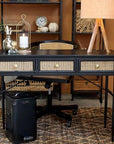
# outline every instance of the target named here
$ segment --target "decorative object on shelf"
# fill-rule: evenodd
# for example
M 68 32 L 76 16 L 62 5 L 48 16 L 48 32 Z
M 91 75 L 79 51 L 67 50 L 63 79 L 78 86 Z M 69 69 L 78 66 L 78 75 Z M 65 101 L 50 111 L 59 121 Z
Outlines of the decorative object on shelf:
M 25 18 L 26 20 L 26 15 L 24 14 L 21 15 L 21 21 L 17 24 L 23 23 L 24 24 L 23 29 L 23 31 L 21 32 L 17 32 L 16 35 L 19 49 L 18 52 L 21 53 L 30 53 L 31 51 L 31 27 L 29 23 L 29 22 L 26 21 Z M 18 26 L 17 29 L 18 31 Z
M 6 52 L 10 49 L 12 49 L 12 44 L 11 44 L 13 40 L 11 38 L 12 31 L 11 28 L 10 28 L 7 26 L 5 26 L 5 29 L 6 37 L 3 41 L 3 50 L 7 51 Z
M 29 47 L 29 37 L 28 33 L 20 33 L 19 36 L 19 48 L 24 49 L 30 48 Z
M 37 33 L 38 32 L 48 32 L 48 27 L 38 27 Z
M 58 24 L 54 22 L 51 22 L 48 27 L 50 32 L 57 32 L 59 28 Z
M 6 25 L 12 28 L 12 32 L 22 32 L 23 30 L 23 23 L 18 24 L 18 22 L 16 23 L 12 23 L 11 22 L 3 24 Z M 16 27 L 19 27 L 17 30 Z
M 76 11 L 76 32 L 83 33 L 92 33 L 95 25 L 95 19 L 81 19 L 80 16 L 80 11 L 82 10 L 78 9 Z
M 11 42 L 12 48 L 8 50 L 8 54 L 14 54 L 18 53 L 17 48 L 16 50 L 17 46 L 17 42 L 15 41 L 13 41 Z
M 80 40 L 77 40 L 80 48 L 82 50 L 87 50 L 87 48 L 83 46 Z
M 43 28 L 41 27 L 46 27 L 47 23 L 48 22 L 46 17 L 44 16 L 39 16 L 36 20 L 36 24 L 38 27 L 39 28 L 35 31 L 40 32 L 44 32 L 46 30 L 47 30 L 47 28 Z M 44 30 L 44 29 L 45 29 L 45 30 Z
M 81 0 L 81 18 L 92 18 L 96 19 L 95 25 L 91 39 L 87 52 L 87 53 L 91 53 L 93 48 L 94 43 L 96 38 L 97 33 L 100 27 L 104 41 L 105 48 L 107 53 L 110 53 L 109 49 L 108 42 L 104 26 L 103 21 L 103 19 L 114 19 L 114 0 L 104 0 L 106 1 L 102 0 Z

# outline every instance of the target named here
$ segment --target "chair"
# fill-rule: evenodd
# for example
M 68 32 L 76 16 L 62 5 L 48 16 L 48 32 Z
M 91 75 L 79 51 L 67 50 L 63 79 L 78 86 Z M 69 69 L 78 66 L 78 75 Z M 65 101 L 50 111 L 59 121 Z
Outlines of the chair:
M 67 120 L 67 126 L 70 127 L 71 125 L 72 118 L 71 115 L 66 114 L 62 112 L 62 110 L 66 110 L 71 109 L 73 110 L 73 114 L 76 114 L 78 107 L 77 105 L 62 106 L 58 105 L 60 106 L 54 106 L 52 105 L 52 101 L 51 84 L 54 83 L 59 83 L 59 88 L 60 88 L 61 83 L 67 83 L 71 81 L 71 76 L 19 76 L 18 79 L 30 81 L 28 80 L 39 81 L 45 82 L 45 88 L 49 89 L 48 90 L 47 99 L 47 105 L 45 106 L 38 106 L 37 109 L 37 118 L 38 118 L 46 114 L 48 114 L 52 113 L 57 115 L 58 116 Z M 40 42 L 35 42 L 31 44 L 32 49 L 33 48 L 37 46 L 37 48 L 42 50 L 45 49 L 49 49 L 47 50 L 52 49 L 56 50 L 60 49 L 58 50 L 64 49 L 62 50 L 69 49 L 74 49 L 74 44 L 72 42 L 66 41 L 44 41 Z
M 35 42 L 31 43 L 31 47 L 34 48 L 35 47 L 36 48 L 37 46 L 38 49 L 45 50 L 74 50 L 75 48 L 75 44 L 74 43 L 70 41 L 60 40 L 49 40 L 47 41 L 43 41 Z M 58 88 L 59 96 L 59 100 L 61 100 L 61 83 L 58 83 Z M 71 93 L 73 96 L 73 88 L 72 90 L 73 86 L 72 88 L 72 82 L 71 84 Z M 71 81 L 72 77 L 71 75 L 70 77 L 67 78 L 70 78 Z M 77 45 L 76 46 L 77 48 Z
M 67 79 L 61 76 L 57 77 L 56 75 L 56 77 L 54 76 L 53 78 L 47 77 L 42 77 L 44 76 L 40 77 L 24 76 L 20 76 L 17 78 L 23 80 L 27 80 L 40 81 L 45 82 L 45 88 L 49 89 L 48 90 L 47 99 L 47 105 L 45 106 L 37 106 L 37 118 L 38 118 L 46 114 L 48 114 L 52 113 L 57 115 L 58 116 L 67 120 L 67 123 L 66 123 L 69 128 L 71 125 L 72 117 L 69 115 L 62 112 L 62 110 L 73 110 L 73 114 L 76 114 L 77 112 L 78 107 L 77 105 L 61 106 L 60 105 L 54 106 L 52 104 L 52 98 L 51 87 L 51 83 L 56 82 L 62 83 L 66 83 L 70 82 L 70 79 L 67 78 Z

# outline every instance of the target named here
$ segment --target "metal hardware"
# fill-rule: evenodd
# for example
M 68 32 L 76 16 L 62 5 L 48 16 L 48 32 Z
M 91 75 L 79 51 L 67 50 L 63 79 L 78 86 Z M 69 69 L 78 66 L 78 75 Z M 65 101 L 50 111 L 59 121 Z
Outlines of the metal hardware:
M 16 68 L 19 66 L 16 64 L 14 64 L 13 67 Z
M 59 68 L 59 64 L 55 64 L 54 68 L 55 66 L 55 68 Z
M 99 69 L 100 65 L 98 64 L 95 65 L 96 69 Z

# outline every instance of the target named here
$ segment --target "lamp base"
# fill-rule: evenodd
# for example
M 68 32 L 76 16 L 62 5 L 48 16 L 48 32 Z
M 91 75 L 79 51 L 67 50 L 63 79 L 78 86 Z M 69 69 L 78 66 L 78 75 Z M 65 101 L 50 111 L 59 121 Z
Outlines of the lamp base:
M 95 40 L 98 30 L 99 26 L 100 28 L 103 36 L 105 48 L 107 53 L 109 54 L 110 52 L 108 46 L 108 42 L 105 30 L 104 26 L 103 21 L 102 19 L 96 19 L 95 25 L 92 35 L 89 46 L 87 52 L 88 53 L 92 53 L 92 51 Z

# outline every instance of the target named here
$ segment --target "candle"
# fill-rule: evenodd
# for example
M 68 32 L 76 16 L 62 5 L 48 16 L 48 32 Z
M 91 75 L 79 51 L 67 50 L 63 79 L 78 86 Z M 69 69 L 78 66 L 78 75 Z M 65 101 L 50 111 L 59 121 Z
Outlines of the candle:
M 23 32 L 22 36 L 19 37 L 19 47 L 23 49 L 28 48 L 28 44 L 29 46 L 28 41 L 28 36 L 26 36 Z

